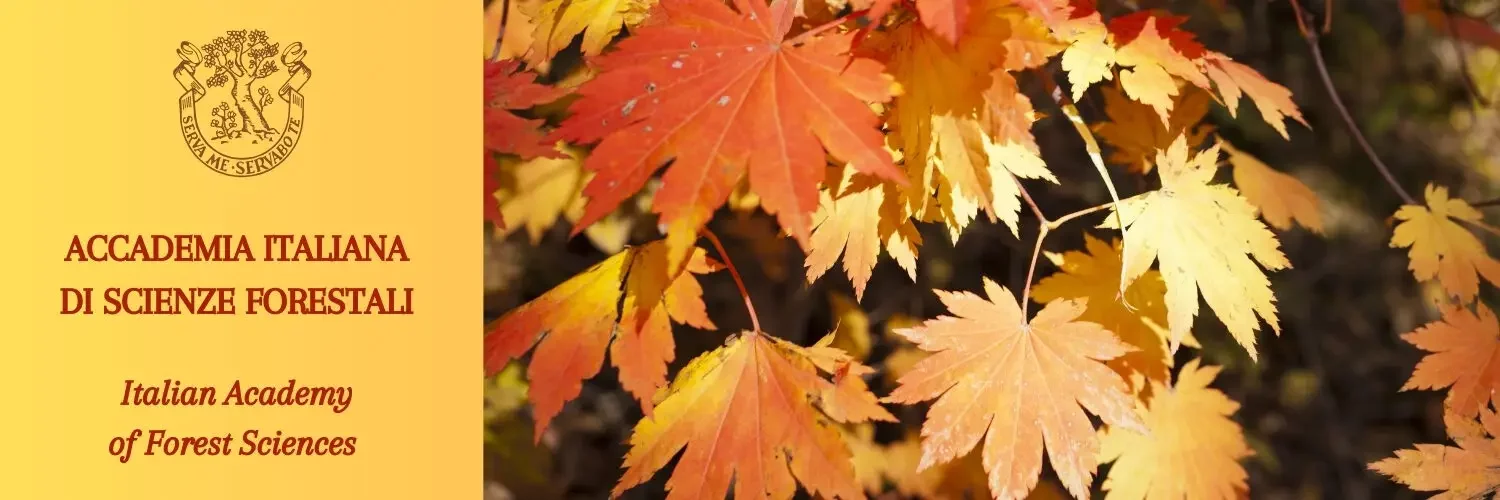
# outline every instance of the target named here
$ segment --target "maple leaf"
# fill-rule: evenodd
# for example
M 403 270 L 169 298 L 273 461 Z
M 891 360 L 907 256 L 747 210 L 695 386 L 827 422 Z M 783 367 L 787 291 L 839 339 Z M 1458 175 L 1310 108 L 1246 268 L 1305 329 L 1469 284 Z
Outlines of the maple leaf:
M 725 346 L 698 357 L 680 371 L 653 415 L 638 422 L 631 437 L 631 449 L 624 461 L 625 472 L 613 492 L 614 497 L 647 480 L 685 448 L 666 486 L 669 498 L 724 498 L 733 479 L 735 498 L 791 498 L 799 481 L 811 494 L 847 498 L 861 497 L 859 484 L 855 479 L 850 451 L 830 419 L 857 424 L 861 419 L 840 420 L 838 415 L 821 412 L 829 395 L 838 392 L 831 381 L 819 376 L 820 362 L 838 361 L 826 350 L 812 351 L 760 333 L 748 331 L 729 339 Z M 873 395 L 866 392 L 863 399 L 878 409 Z M 844 354 L 842 362 L 851 363 Z
M 1016 233 L 1021 203 L 1015 177 L 1058 181 L 1044 164 L 1030 129 L 1036 117 L 1028 98 L 1020 93 L 1013 76 L 998 67 L 1003 63 L 1010 20 L 997 14 L 997 3 L 977 4 L 968 35 L 957 48 L 924 26 L 910 23 L 895 28 L 888 36 L 870 43 L 871 50 L 885 52 L 887 68 L 906 91 L 893 101 L 888 115 L 891 143 L 904 153 L 909 184 L 903 194 L 908 208 L 919 220 L 945 223 L 954 240 L 980 210 L 1004 222 Z
M 1208 185 L 1217 169 L 1219 144 L 1190 159 L 1185 137 L 1179 136 L 1167 150 L 1159 153 L 1156 162 L 1163 188 L 1121 201 L 1117 209 L 1125 227 L 1126 281 L 1134 280 L 1145 273 L 1153 261 L 1160 260 L 1162 276 L 1167 286 L 1166 305 L 1173 350 L 1190 328 L 1198 311 L 1199 293 L 1253 360 L 1257 358 L 1254 333 L 1260 329 L 1259 316 L 1279 335 L 1280 329 L 1271 284 L 1257 263 L 1271 271 L 1291 267 L 1273 233 L 1255 216 L 1255 208 L 1228 185 Z M 1117 228 L 1116 217 L 1108 217 L 1100 227 Z
M 885 400 L 909 404 L 936 398 L 923 425 L 923 453 L 920 469 L 960 457 L 985 437 L 982 460 L 989 475 L 989 489 L 997 499 L 1018 499 L 1034 488 L 1041 470 L 1044 444 L 1054 471 L 1073 495 L 1084 496 L 1094 473 L 1099 443 L 1084 408 L 1109 424 L 1144 430 L 1133 410 L 1127 383 L 1102 363 L 1128 353 L 1132 349 L 1098 324 L 1078 321 L 1086 301 L 1058 300 L 1047 305 L 1028 323 L 1011 292 L 986 278 L 983 283 L 988 300 L 967 292 L 935 291 L 953 316 L 942 316 L 917 327 L 896 332 L 933 354 L 917 363 Z
M 1494 439 L 1500 435 L 1500 418 L 1487 408 L 1480 408 L 1478 423 L 1472 417 L 1456 418 L 1452 412 L 1445 413 L 1445 423 L 1450 436 L 1458 447 L 1435 444 L 1416 444 L 1415 449 L 1397 450 L 1394 456 L 1370 464 L 1369 468 L 1417 491 L 1442 491 L 1431 499 L 1439 500 L 1479 499 L 1497 492 L 1500 488 L 1500 442 Z
M 512 60 L 493 61 L 486 59 L 484 69 L 484 97 L 485 105 L 484 120 L 485 148 L 498 153 L 513 154 L 526 158 L 541 156 L 554 157 L 559 155 L 553 148 L 553 142 L 547 141 L 540 130 L 543 120 L 521 118 L 513 113 L 517 110 L 522 110 L 552 101 L 564 95 L 566 91 L 535 83 L 535 75 L 520 71 L 520 62 Z
M 1256 158 L 1224 141 L 1221 146 L 1227 153 L 1229 162 L 1233 167 L 1234 182 L 1243 196 L 1260 211 L 1261 215 L 1270 226 L 1283 230 L 1289 230 L 1294 220 L 1302 226 L 1316 233 L 1323 233 L 1322 215 L 1318 197 L 1304 183 L 1292 176 L 1275 170 Z
M 1211 366 L 1200 367 L 1200 360 L 1194 359 L 1183 366 L 1173 387 L 1153 380 L 1153 394 L 1148 405 L 1140 410 L 1150 435 L 1144 435 L 1127 429 L 1111 427 L 1101 431 L 1101 462 L 1114 462 L 1103 485 L 1107 500 L 1126 500 L 1152 498 L 1233 499 L 1244 498 L 1248 490 L 1246 472 L 1238 460 L 1252 455 L 1239 425 L 1229 418 L 1240 406 L 1221 392 L 1208 386 L 1221 369 Z
M 499 180 L 493 194 L 502 215 L 514 224 L 501 233 L 507 235 L 524 227 L 532 245 L 538 244 L 546 231 L 573 206 L 581 206 L 578 195 L 583 185 L 584 175 L 577 151 L 567 151 L 564 158 L 536 158 L 526 162 L 502 161 L 498 170 Z
M 1062 54 L 1061 64 L 1069 80 L 1073 101 L 1079 101 L 1088 87 L 1101 81 L 1113 78 L 1112 68 L 1116 58 L 1116 50 L 1111 42 L 1109 30 L 1096 10 L 1083 15 L 1075 12 L 1074 17 L 1061 24 L 1053 27 L 1054 33 L 1069 44 Z
M 1429 353 L 1417 365 L 1413 374 L 1401 390 L 1449 388 L 1445 403 L 1447 410 L 1463 418 L 1473 418 L 1500 388 L 1500 327 L 1494 313 L 1480 302 L 1475 313 L 1461 307 L 1446 307 L 1442 319 L 1428 324 L 1402 336 L 1404 340 Z
M 1404 205 L 1393 216 L 1400 221 L 1394 231 L 1389 245 L 1394 248 L 1409 248 L 1410 269 L 1418 281 L 1426 282 L 1436 278 L 1446 293 L 1463 302 L 1471 301 L 1478 294 L 1479 276 L 1493 284 L 1500 284 L 1500 263 L 1488 255 L 1483 244 L 1459 223 L 1482 224 L 1483 214 L 1462 199 L 1450 198 L 1446 187 L 1429 184 L 1425 191 L 1426 206 Z
M 1268 80 L 1254 69 L 1234 61 L 1219 52 L 1207 51 L 1203 57 L 1203 63 L 1207 75 L 1217 88 L 1226 108 L 1233 117 L 1237 117 L 1238 102 L 1242 96 L 1248 96 L 1254 103 L 1263 120 L 1275 129 L 1284 138 L 1289 138 L 1284 119 L 1289 117 L 1304 125 L 1308 126 L 1300 111 L 1291 98 L 1291 92 L 1284 87 Z
M 582 381 L 598 373 L 608 347 L 622 385 L 639 400 L 648 416 L 652 411 L 652 398 L 657 389 L 666 384 L 666 367 L 675 354 L 669 319 L 703 329 L 714 329 L 702 301 L 702 290 L 693 274 L 708 273 L 718 267 L 698 248 L 683 273 L 671 274 L 666 270 L 666 244 L 659 240 L 625 250 L 573 277 L 534 300 L 515 309 L 493 323 L 484 339 L 486 373 L 491 374 L 536 346 L 528 370 L 538 437 L 567 401 L 579 395 Z
M 573 148 L 562 148 L 563 158 L 538 157 L 523 162 L 508 158 L 500 158 L 496 182 L 488 188 L 493 197 L 486 202 L 493 206 L 498 199 L 498 210 L 505 219 L 520 222 L 500 232 L 504 237 L 524 227 L 532 245 L 538 245 L 544 235 L 561 217 L 571 222 L 577 221 L 582 214 L 583 204 L 582 189 L 593 174 L 582 169 L 581 152 Z M 632 221 L 623 207 L 582 230 L 596 247 L 607 253 L 618 253 L 625 244 Z
M 580 49 L 585 57 L 597 56 L 625 27 L 634 27 L 642 23 L 653 4 L 652 0 L 541 0 L 524 4 L 523 11 L 535 24 L 535 33 L 527 60 L 530 65 L 544 67 L 559 52 L 569 46 L 577 35 L 583 34 Z
M 1085 251 L 1069 251 L 1053 259 L 1060 271 L 1036 282 L 1032 290 L 1032 299 L 1042 304 L 1061 299 L 1086 299 L 1088 304 L 1080 320 L 1099 324 L 1136 349 L 1106 363 L 1129 382 L 1135 392 L 1150 389 L 1150 382 L 1168 381 L 1173 363 L 1164 326 L 1167 322 L 1167 313 L 1164 302 L 1166 287 L 1159 272 L 1151 269 L 1134 280 L 1125 291 L 1122 302 L 1119 292 L 1122 244 L 1118 239 L 1111 244 L 1085 233 Z M 1189 336 L 1183 340 L 1191 345 L 1197 343 Z
M 600 75 L 580 87 L 572 114 L 555 133 L 559 138 L 579 142 L 599 142 L 584 166 L 598 174 L 584 190 L 590 199 L 579 225 L 588 226 L 641 187 L 656 170 L 672 159 L 652 207 L 668 231 L 670 269 L 679 267 L 702 225 L 725 200 L 742 175 L 746 175 L 761 204 L 806 249 L 827 152 L 859 171 L 903 183 L 904 179 L 883 147 L 877 118 L 864 101 L 887 102 L 896 89 L 877 61 L 847 56 L 851 34 L 818 36 L 798 46 L 784 39 L 791 24 L 791 1 L 777 0 L 769 6 L 754 0 L 736 0 L 737 13 L 722 3 L 693 0 L 663 0 L 653 19 L 619 44 L 617 49 L 594 60 Z
M 1202 69 L 1195 60 L 1203 51 L 1202 46 L 1191 40 L 1191 35 L 1176 28 L 1185 18 L 1157 15 L 1150 12 L 1139 12 L 1110 20 L 1109 29 L 1118 38 L 1114 62 L 1121 67 L 1119 78 L 1120 87 L 1132 98 L 1155 109 L 1163 125 L 1170 126 L 1173 97 L 1178 94 L 1178 86 L 1172 77 L 1181 78 L 1200 87 L 1208 87 L 1209 82 Z
M 1133 172 L 1148 173 L 1154 166 L 1153 160 L 1158 151 L 1167 149 L 1177 137 L 1186 135 L 1189 149 L 1197 149 L 1215 128 L 1210 124 L 1199 125 L 1207 114 L 1211 96 L 1208 92 L 1191 86 L 1184 87 L 1175 98 L 1170 122 L 1164 127 L 1154 108 L 1130 99 L 1116 84 L 1102 87 L 1105 113 L 1110 120 L 1093 125 L 1093 130 L 1113 147 L 1109 157 L 1110 163 L 1128 166 Z
M 906 271 L 909 278 L 915 280 L 917 252 L 922 240 L 919 232 L 903 209 L 899 192 L 890 184 L 876 182 L 871 178 L 845 168 L 829 174 L 831 178 L 840 180 L 821 192 L 819 208 L 814 214 L 813 231 L 804 264 L 808 283 L 814 282 L 830 269 L 838 258 L 843 254 L 843 267 L 854 287 L 857 301 L 861 299 L 882 248 Z
M 1002 7 L 995 12 L 1007 22 L 1010 33 L 1003 42 L 1005 56 L 1001 67 L 1008 71 L 1017 71 L 1037 68 L 1044 65 L 1054 56 L 1062 52 L 1069 45 L 1054 38 L 1040 18 L 1028 15 L 1028 11 L 1011 5 Z

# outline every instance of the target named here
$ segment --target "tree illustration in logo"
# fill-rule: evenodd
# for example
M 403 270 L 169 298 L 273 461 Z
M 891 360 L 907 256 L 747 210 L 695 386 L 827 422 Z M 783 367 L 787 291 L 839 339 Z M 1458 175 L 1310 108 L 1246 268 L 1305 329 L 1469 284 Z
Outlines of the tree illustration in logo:
M 280 70 L 275 60 L 280 51 L 279 43 L 270 43 L 266 33 L 260 30 L 233 30 L 202 46 L 203 65 L 213 70 L 212 75 L 204 83 L 212 88 L 228 86 L 239 127 L 228 132 L 229 138 L 240 138 L 248 135 L 255 138 L 252 142 L 273 139 L 278 131 L 269 124 L 264 115 L 264 109 L 276 100 L 272 92 L 258 82 Z

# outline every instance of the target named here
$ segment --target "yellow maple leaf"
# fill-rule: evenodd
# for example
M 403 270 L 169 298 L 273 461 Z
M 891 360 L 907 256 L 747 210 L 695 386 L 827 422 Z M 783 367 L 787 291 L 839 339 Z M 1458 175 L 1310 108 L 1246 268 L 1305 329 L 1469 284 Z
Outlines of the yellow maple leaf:
M 915 280 L 917 252 L 922 240 L 919 232 L 901 203 L 901 196 L 896 187 L 888 183 L 876 183 L 872 178 L 858 173 L 852 168 L 830 169 L 829 179 L 838 179 L 820 192 L 820 203 L 813 217 L 813 228 L 804 263 L 808 283 L 814 282 L 830 269 L 842 253 L 844 270 L 854 287 L 857 300 L 861 300 L 882 248 Z
M 863 360 L 869 355 L 872 345 L 872 340 L 870 332 L 870 320 L 859 304 L 843 295 L 835 292 L 828 295 L 831 310 L 836 322 L 832 346 L 848 353 L 853 359 Z
M 869 49 L 883 55 L 888 70 L 905 91 L 892 102 L 887 118 L 892 131 L 888 138 L 893 148 L 904 152 L 909 185 L 903 194 L 909 211 L 919 220 L 944 223 L 954 240 L 980 211 L 1007 224 L 1015 234 L 1021 202 L 1013 176 L 1058 182 L 1042 161 L 1030 128 L 1036 117 L 1028 98 L 1018 90 L 1012 75 L 998 68 L 1003 62 L 1011 25 L 1007 18 L 997 14 L 1000 2 L 986 1 L 974 5 L 963 43 L 956 47 L 920 23 L 906 23 L 871 41 Z
M 1136 393 L 1148 390 L 1153 382 L 1168 381 L 1173 363 L 1166 332 L 1167 314 L 1164 302 L 1166 287 L 1159 272 L 1151 270 L 1132 281 L 1121 302 L 1118 284 L 1122 262 L 1120 251 L 1123 245 L 1116 239 L 1112 245 L 1085 233 L 1085 251 L 1070 251 L 1058 256 L 1048 255 L 1061 270 L 1037 282 L 1032 288 L 1032 299 L 1043 304 L 1059 299 L 1086 299 L 1088 306 L 1079 320 L 1100 324 L 1137 349 L 1105 363 L 1128 381 Z M 1183 341 L 1191 345 L 1197 344 L 1190 333 Z
M 1178 86 L 1173 77 L 1181 78 L 1200 87 L 1208 87 L 1209 81 L 1198 64 L 1183 54 L 1158 32 L 1158 17 L 1146 18 L 1144 26 L 1136 37 L 1117 49 L 1116 62 L 1121 68 L 1119 85 L 1130 97 L 1155 109 L 1163 125 L 1170 126 L 1174 98 L 1178 93 Z
M 1450 436 L 1458 447 L 1435 444 L 1417 444 L 1414 449 L 1397 450 L 1394 456 L 1370 464 L 1369 468 L 1417 491 L 1440 491 L 1432 500 L 1463 500 L 1483 498 L 1494 495 L 1500 488 L 1500 442 L 1495 439 L 1500 433 L 1500 417 L 1488 408 L 1480 408 L 1478 423 L 1472 417 L 1460 418 L 1451 413 L 1445 413 L 1445 422 Z
M 1111 427 L 1101 430 L 1100 463 L 1114 461 L 1103 486 L 1106 500 L 1176 499 L 1242 499 L 1248 491 L 1246 471 L 1238 461 L 1253 454 L 1246 442 L 1240 426 L 1230 418 L 1240 405 L 1209 385 L 1221 369 L 1211 366 L 1200 367 L 1200 360 L 1194 359 L 1182 367 L 1173 386 L 1154 380 L 1150 403 L 1138 409 L 1150 433 L 1142 434 L 1128 429 Z
M 1128 166 L 1133 172 L 1148 173 L 1154 166 L 1153 162 L 1157 151 L 1167 149 L 1178 136 L 1187 135 L 1189 149 L 1195 149 L 1205 141 L 1214 128 L 1211 124 L 1202 123 L 1213 97 L 1208 92 L 1192 86 L 1184 86 L 1176 97 L 1168 125 L 1164 127 L 1152 107 L 1130 99 L 1117 85 L 1102 86 L 1105 112 L 1109 120 L 1091 126 L 1101 138 L 1112 146 L 1109 162 Z
M 499 188 L 493 195 L 498 202 L 503 219 L 509 222 L 499 234 L 504 237 L 524 228 L 532 245 L 536 245 L 561 216 L 574 223 L 582 217 L 585 200 L 581 191 L 594 174 L 583 169 L 579 151 L 570 147 L 562 149 L 566 156 L 562 158 L 539 157 L 524 161 L 507 158 L 498 159 Z M 597 248 L 606 253 L 617 253 L 625 246 L 634 219 L 626 214 L 626 206 L 622 207 L 584 229 L 584 233 Z
M 827 395 L 835 393 L 834 383 L 820 376 L 818 363 L 831 361 L 827 352 L 813 352 L 758 332 L 745 332 L 728 340 L 725 346 L 695 358 L 676 376 L 652 416 L 638 422 L 630 439 L 631 449 L 624 461 L 625 472 L 613 492 L 614 497 L 645 481 L 683 451 L 667 484 L 668 499 L 724 498 L 732 481 L 735 498 L 792 498 L 798 481 L 812 494 L 853 498 L 861 496 L 851 460 L 852 456 L 842 436 L 830 421 L 838 416 L 824 413 Z M 856 415 L 884 412 L 867 391 L 861 399 L 874 408 L 843 412 Z
M 1222 149 L 1228 153 L 1228 162 L 1232 165 L 1234 182 L 1243 196 L 1259 209 L 1261 215 L 1268 224 L 1278 229 L 1287 230 L 1291 228 L 1293 221 L 1316 233 L 1323 233 L 1322 215 L 1318 197 L 1311 189 L 1295 177 L 1275 170 L 1256 158 L 1222 141 Z
M 535 0 L 521 9 L 536 25 L 532 46 L 527 55 L 527 64 L 545 69 L 556 54 L 571 44 L 576 35 L 583 34 L 580 47 L 585 57 L 598 55 L 624 27 L 635 27 L 645 20 L 648 11 L 656 3 L 651 0 Z
M 1500 262 L 1489 256 L 1482 242 L 1459 223 L 1464 222 L 1477 225 L 1482 224 L 1483 214 L 1462 199 L 1450 198 L 1446 187 L 1429 184 L 1425 191 L 1426 206 L 1404 205 L 1393 216 L 1400 221 L 1394 231 L 1389 245 L 1394 248 L 1409 248 L 1410 269 L 1418 281 L 1428 281 L 1436 278 L 1448 294 L 1463 302 L 1471 302 L 1478 292 L 1478 278 L 1481 276 L 1492 284 L 1500 284 Z
M 507 235 L 524 228 L 532 245 L 538 244 L 546 231 L 552 227 L 561 216 L 568 212 L 581 209 L 580 193 L 587 180 L 577 151 L 569 149 L 564 158 L 551 158 L 539 157 L 524 162 L 503 158 L 499 160 L 499 188 L 494 194 L 507 225 L 501 235 Z
M 1218 144 L 1190 159 L 1185 137 L 1179 136 L 1167 150 L 1159 153 L 1156 162 L 1163 188 L 1121 201 L 1117 211 L 1125 226 L 1126 281 L 1141 277 L 1155 260 L 1160 260 L 1160 271 L 1167 286 L 1166 306 L 1173 347 L 1187 334 L 1198 311 L 1199 293 L 1251 358 L 1256 360 L 1255 334 L 1260 328 L 1259 315 L 1278 335 L 1280 331 L 1271 284 L 1260 266 L 1273 270 L 1291 267 L 1274 234 L 1255 215 L 1255 208 L 1231 187 L 1209 183 L 1217 169 Z M 1110 215 L 1100 227 L 1117 228 L 1116 217 Z
M 1117 56 L 1111 35 L 1098 12 L 1093 12 L 1087 15 L 1060 23 L 1054 27 L 1054 32 L 1069 44 L 1063 52 L 1061 64 L 1066 74 L 1072 90 L 1072 100 L 1079 101 L 1088 87 L 1101 81 L 1114 78 L 1112 70 Z

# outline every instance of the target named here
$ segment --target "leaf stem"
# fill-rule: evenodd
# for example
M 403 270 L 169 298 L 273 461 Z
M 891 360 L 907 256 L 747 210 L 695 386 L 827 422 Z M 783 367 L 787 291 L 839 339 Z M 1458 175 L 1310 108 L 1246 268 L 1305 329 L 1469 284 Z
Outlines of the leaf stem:
M 1039 230 L 1031 257 L 1026 279 L 1026 283 L 1024 287 L 1021 300 L 1022 314 L 1023 320 L 1029 322 L 1029 312 L 1030 296 L 1039 255 L 1041 251 L 1045 238 L 1049 235 L 1050 231 L 1049 224 L 1039 225 Z
M 852 12 L 822 25 L 809 29 L 786 41 L 785 44 L 789 46 L 796 46 L 806 42 L 813 37 L 824 32 L 837 27 L 850 20 L 858 18 L 866 14 L 868 9 Z
M 1043 213 L 1037 204 L 1016 176 L 1012 174 L 1012 178 L 1016 184 L 1023 199 L 1027 204 L 1042 226 L 1046 226 L 1051 223 Z
M 1049 229 L 1056 229 L 1064 223 L 1080 217 L 1113 207 L 1113 203 L 1106 203 L 1077 211 L 1067 214 L 1049 223 Z M 1132 200 L 1141 195 L 1137 195 L 1122 200 L 1122 202 Z
M 1414 198 L 1399 184 L 1390 170 L 1378 156 L 1361 131 L 1341 99 L 1332 81 L 1319 45 L 1319 36 L 1316 31 L 1307 29 L 1303 20 L 1304 12 L 1297 0 L 1290 0 L 1297 17 L 1298 26 L 1306 41 L 1322 82 L 1331 99 L 1349 131 L 1388 184 L 1402 199 L 1406 204 L 1413 205 L 1417 204 Z
M 1063 223 L 1112 207 L 1112 203 L 1103 204 L 1073 212 L 1054 220 L 1047 219 L 1024 187 L 1021 187 L 1020 191 L 1023 197 L 1039 221 L 1039 230 L 1031 257 L 1021 301 L 1023 318 L 1028 318 L 1031 291 L 1038 261 L 1044 240 L 1052 231 L 1058 229 Z
M 701 231 L 713 245 L 728 269 L 744 300 L 752 326 L 753 331 L 758 333 L 762 331 L 760 323 L 749 293 L 740 274 L 727 253 L 719 238 L 710 230 L 705 226 Z

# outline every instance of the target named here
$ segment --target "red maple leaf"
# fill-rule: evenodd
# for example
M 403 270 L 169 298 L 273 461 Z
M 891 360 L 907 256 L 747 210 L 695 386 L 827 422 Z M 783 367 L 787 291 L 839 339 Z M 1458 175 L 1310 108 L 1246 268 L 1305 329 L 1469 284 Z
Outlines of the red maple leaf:
M 597 58 L 598 77 L 580 87 L 573 115 L 562 123 L 554 136 L 574 142 L 600 142 L 584 164 L 597 174 L 583 191 L 589 201 L 574 233 L 605 215 L 643 186 L 655 171 L 671 160 L 652 206 L 667 226 L 674 270 L 681 264 L 699 229 L 726 200 L 741 176 L 748 174 L 751 189 L 761 198 L 761 205 L 806 248 L 826 159 L 824 150 L 860 171 L 904 184 L 904 178 L 884 148 L 878 119 L 866 102 L 886 102 L 893 96 L 894 82 L 876 61 L 848 56 L 852 33 L 814 37 L 801 44 L 786 38 L 794 14 L 792 2 L 778 0 L 768 5 L 755 0 L 735 0 L 735 11 L 720 2 L 703 0 L 663 0 L 650 23 L 619 43 L 617 50 Z
M 547 141 L 540 128 L 544 120 L 523 118 L 514 114 L 514 110 L 521 110 L 553 101 L 565 94 L 564 90 L 535 83 L 535 75 L 520 71 L 520 61 L 508 60 L 494 61 L 486 59 L 484 69 L 484 126 L 485 148 L 498 153 L 520 155 L 523 159 L 541 156 L 561 158 L 561 154 L 553 149 L 553 142 Z

